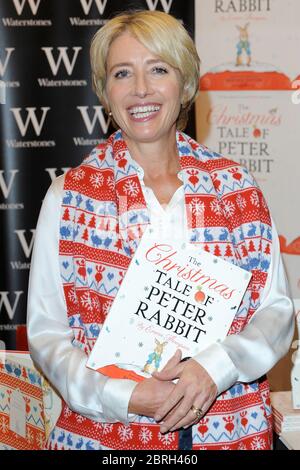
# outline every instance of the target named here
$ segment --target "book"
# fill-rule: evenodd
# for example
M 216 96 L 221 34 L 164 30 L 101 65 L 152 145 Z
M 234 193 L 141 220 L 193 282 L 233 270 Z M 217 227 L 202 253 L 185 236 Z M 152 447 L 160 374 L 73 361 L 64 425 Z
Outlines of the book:
M 274 419 L 278 425 L 278 427 L 284 426 L 297 427 L 298 430 L 300 430 L 300 410 L 293 408 L 291 391 L 283 391 L 279 392 L 271 392 L 271 402 L 273 415 Z
M 299 422 L 298 425 L 293 425 L 285 424 L 282 422 L 277 421 L 276 418 L 275 418 L 273 422 L 273 426 L 276 433 L 276 434 L 280 434 L 283 432 L 299 432 L 300 434 L 300 426 Z
M 287 417 L 283 416 L 279 413 L 273 408 L 273 413 L 274 419 L 277 419 L 278 421 L 283 423 L 287 425 L 300 425 L 300 416 L 293 416 L 295 417 L 289 416 Z
M 244 295 L 252 274 L 237 266 L 205 251 L 197 245 L 166 239 L 157 239 L 148 228 L 141 240 L 87 362 L 88 367 L 111 377 L 120 378 L 128 378 L 138 381 L 150 376 L 154 371 L 161 370 L 177 349 L 181 349 L 184 357 L 192 357 L 212 343 L 221 341 L 225 338 Z

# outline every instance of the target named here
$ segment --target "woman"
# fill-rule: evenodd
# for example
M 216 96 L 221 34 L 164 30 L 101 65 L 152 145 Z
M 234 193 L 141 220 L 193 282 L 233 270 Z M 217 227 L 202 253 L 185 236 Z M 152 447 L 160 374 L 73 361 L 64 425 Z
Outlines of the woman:
M 272 445 L 271 415 L 268 384 L 264 375 L 288 350 L 293 334 L 293 315 L 280 255 L 277 234 L 260 190 L 244 168 L 198 144 L 180 131 L 185 127 L 188 111 L 197 94 L 199 75 L 199 60 L 194 44 L 180 23 L 172 17 L 160 12 L 138 11 L 123 14 L 112 19 L 95 34 L 91 48 L 93 82 L 100 101 L 120 129 L 109 138 L 106 144 L 96 147 L 80 166 L 57 178 L 46 195 L 38 223 L 30 279 L 28 314 L 28 331 L 32 357 L 59 392 L 65 401 L 62 413 L 49 439 L 48 448 L 56 449 L 177 449 L 185 435 L 184 429 L 191 430 L 193 449 L 269 449 Z M 145 229 L 150 224 L 221 256 L 253 272 L 252 280 L 226 339 L 220 344 L 213 344 L 195 357 L 183 362 L 180 352 L 176 353 L 162 371 L 138 384 L 130 380 L 108 378 L 85 367 L 86 361 Z

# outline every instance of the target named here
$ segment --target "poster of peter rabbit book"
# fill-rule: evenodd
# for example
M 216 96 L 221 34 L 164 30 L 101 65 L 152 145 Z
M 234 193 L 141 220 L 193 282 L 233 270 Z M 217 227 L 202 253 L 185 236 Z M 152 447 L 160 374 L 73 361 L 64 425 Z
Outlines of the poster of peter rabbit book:
M 196 39 L 197 47 L 201 60 L 201 73 L 200 90 L 221 90 L 225 91 L 240 90 L 291 90 L 292 84 L 299 75 L 300 70 L 299 57 L 300 35 L 299 21 L 300 13 L 300 0 L 202 0 L 196 3 Z
M 156 371 L 161 370 L 177 349 L 181 349 L 183 357 L 194 356 L 212 343 L 222 341 L 226 335 L 240 304 L 251 277 L 251 273 L 203 250 L 193 245 L 171 240 L 158 240 L 148 229 L 143 236 L 89 358 L 86 366 L 111 377 L 120 378 L 130 378 L 139 382 Z

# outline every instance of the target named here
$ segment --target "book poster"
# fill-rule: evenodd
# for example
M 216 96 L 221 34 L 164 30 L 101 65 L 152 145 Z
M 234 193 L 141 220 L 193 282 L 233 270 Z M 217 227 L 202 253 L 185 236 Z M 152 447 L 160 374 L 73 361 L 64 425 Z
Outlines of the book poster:
M 299 91 L 300 63 L 299 59 L 300 41 L 300 30 L 297 23 L 300 13 L 300 2 L 296 0 L 257 0 L 251 1 L 203 0 L 197 3 L 196 18 L 196 42 L 201 61 L 200 95 L 197 105 L 197 137 L 200 142 L 232 159 L 245 165 L 257 180 L 264 193 L 272 213 L 280 239 L 280 243 L 293 297 L 300 298 L 300 219 L 295 215 L 299 212 L 300 200 L 299 185 L 300 161 L 297 157 L 300 145 L 300 104 Z
M 300 39 L 299 18 L 300 12 L 300 2 L 296 0 L 204 0 L 196 3 L 196 37 L 199 54 L 202 62 L 201 81 L 201 90 L 255 90 L 270 89 L 277 90 L 290 89 L 292 84 L 300 75 L 299 49 Z

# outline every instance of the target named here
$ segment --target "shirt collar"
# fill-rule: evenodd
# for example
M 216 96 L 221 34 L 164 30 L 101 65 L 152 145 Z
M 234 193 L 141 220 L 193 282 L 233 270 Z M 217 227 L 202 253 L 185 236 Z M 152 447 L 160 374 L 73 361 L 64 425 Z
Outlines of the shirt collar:
M 135 169 L 140 181 L 143 186 L 145 186 L 144 179 L 144 171 L 142 167 L 137 161 L 132 158 L 132 163 Z M 177 177 L 178 177 L 180 181 L 183 181 L 183 171 L 181 170 L 177 173 Z

